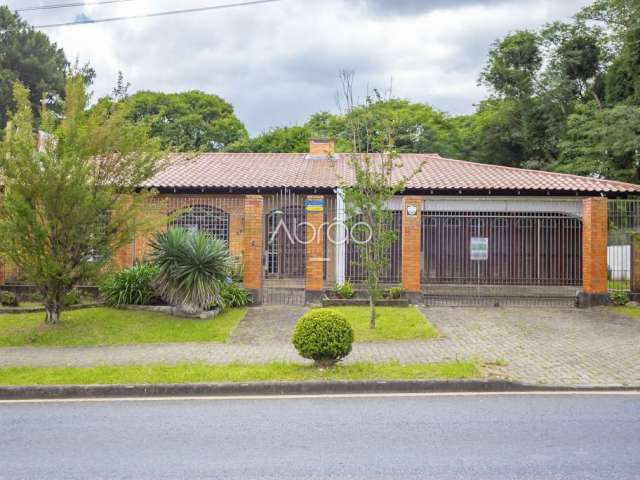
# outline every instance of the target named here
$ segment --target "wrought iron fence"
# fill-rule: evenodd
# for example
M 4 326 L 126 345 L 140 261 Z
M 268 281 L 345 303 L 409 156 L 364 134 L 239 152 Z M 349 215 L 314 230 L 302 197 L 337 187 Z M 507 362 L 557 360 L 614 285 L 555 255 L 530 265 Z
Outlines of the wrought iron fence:
M 269 304 L 303 304 L 305 291 L 306 243 L 306 223 L 305 196 L 294 192 L 288 189 L 284 189 L 274 194 L 265 195 L 263 207 L 264 211 L 263 298 L 263 302 Z
M 540 212 L 468 212 L 453 211 L 445 212 L 425 211 L 423 215 L 422 256 L 423 260 L 422 279 L 425 284 L 542 286 L 581 285 L 582 224 L 580 218 L 562 213 Z
M 361 260 L 362 250 L 366 244 L 365 239 L 359 237 L 363 235 L 363 229 L 358 233 L 352 225 L 360 219 L 349 219 L 344 206 L 335 195 L 326 198 L 324 233 L 325 266 L 324 275 L 325 285 L 329 287 L 347 280 L 357 286 L 363 283 L 367 275 L 367 268 Z M 381 284 L 391 286 L 400 285 L 402 272 L 402 211 L 391 209 L 387 222 L 386 229 L 394 232 L 394 239 L 384 255 L 385 263 L 380 280 Z M 363 245 L 359 248 L 358 241 Z
M 607 255 L 608 287 L 611 292 L 640 292 L 640 271 L 634 268 L 634 257 L 640 255 L 640 220 L 640 199 L 618 199 L 608 201 L 608 242 Z

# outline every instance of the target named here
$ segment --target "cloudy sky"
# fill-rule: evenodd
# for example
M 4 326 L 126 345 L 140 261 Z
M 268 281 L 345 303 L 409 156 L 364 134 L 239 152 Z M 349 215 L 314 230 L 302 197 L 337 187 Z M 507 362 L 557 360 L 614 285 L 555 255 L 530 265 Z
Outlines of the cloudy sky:
M 322 110 L 336 111 L 337 72 L 342 69 L 356 70 L 356 91 L 362 95 L 371 87 L 385 88 L 392 82 L 394 96 L 428 103 L 451 114 L 470 113 L 486 93 L 476 82 L 492 42 L 512 30 L 537 27 L 550 21 L 567 19 L 589 0 L 281 0 L 273 3 L 229 9 L 109 23 L 43 29 L 64 49 L 68 57 L 91 62 L 98 74 L 94 87 L 96 97 L 110 92 L 120 70 L 131 84 L 131 91 L 146 89 L 170 92 L 197 89 L 220 95 L 233 104 L 239 117 L 253 135 L 273 126 L 303 123 L 311 113 Z M 94 19 L 132 15 L 237 2 L 232 0 L 131 0 L 109 5 L 98 5 L 21 13 L 31 24 L 38 25 L 68 21 L 84 16 Z M 72 2 L 68 0 L 8 0 L 11 8 Z

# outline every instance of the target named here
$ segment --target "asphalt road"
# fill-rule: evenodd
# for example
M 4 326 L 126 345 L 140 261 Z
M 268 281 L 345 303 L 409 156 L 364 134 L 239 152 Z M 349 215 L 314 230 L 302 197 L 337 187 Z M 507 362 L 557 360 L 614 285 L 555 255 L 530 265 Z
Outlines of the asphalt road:
M 191 479 L 210 478 L 233 479 L 429 479 L 640 479 L 640 395 L 552 395 L 480 396 L 435 396 L 431 397 L 184 400 L 57 403 L 0 403 L 0 479 Z

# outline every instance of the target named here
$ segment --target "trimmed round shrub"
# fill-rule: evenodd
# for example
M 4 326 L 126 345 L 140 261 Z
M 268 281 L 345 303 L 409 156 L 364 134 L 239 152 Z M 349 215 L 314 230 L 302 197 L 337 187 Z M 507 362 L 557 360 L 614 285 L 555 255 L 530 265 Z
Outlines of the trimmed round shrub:
M 299 354 L 303 357 L 314 360 L 316 366 L 330 366 L 347 356 L 351 351 L 354 338 L 354 333 L 345 316 L 336 311 L 328 309 L 316 309 L 308 312 L 299 319 L 294 330 L 292 341 Z

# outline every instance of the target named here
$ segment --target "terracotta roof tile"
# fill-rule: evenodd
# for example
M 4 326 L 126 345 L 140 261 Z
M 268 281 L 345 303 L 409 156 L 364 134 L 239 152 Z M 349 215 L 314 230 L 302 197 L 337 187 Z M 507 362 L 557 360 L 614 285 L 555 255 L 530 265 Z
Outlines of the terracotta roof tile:
M 284 187 L 301 188 L 333 188 L 344 181 L 353 181 L 353 176 L 348 165 L 348 155 L 338 154 L 335 160 L 312 158 L 305 154 L 251 153 L 206 153 L 193 155 L 177 155 L 171 158 L 169 166 L 149 180 L 145 185 L 161 188 L 278 188 Z M 403 166 L 397 170 L 396 175 L 405 175 L 414 171 L 422 164 L 422 169 L 408 184 L 408 188 L 430 190 L 543 190 L 616 193 L 640 192 L 640 186 L 629 183 L 563 174 L 507 167 L 443 158 L 437 155 L 413 154 L 402 154 L 399 161 Z

